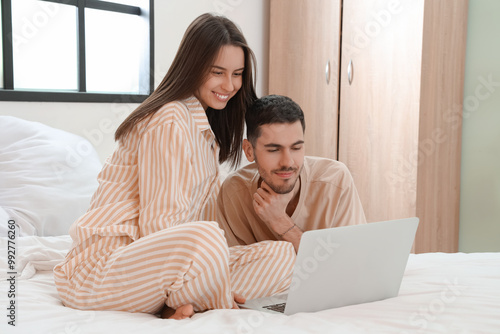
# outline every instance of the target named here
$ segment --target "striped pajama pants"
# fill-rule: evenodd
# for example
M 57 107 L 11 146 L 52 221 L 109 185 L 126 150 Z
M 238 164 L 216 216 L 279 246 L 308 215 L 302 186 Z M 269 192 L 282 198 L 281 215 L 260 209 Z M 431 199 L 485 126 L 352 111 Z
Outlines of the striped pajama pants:
M 158 313 L 165 304 L 175 309 L 182 305 L 191 303 L 196 311 L 224 308 L 231 308 L 233 304 L 232 291 L 250 299 L 271 295 L 284 291 L 289 287 L 295 256 L 295 252 L 291 243 L 280 241 L 266 241 L 245 246 L 228 247 L 223 232 L 215 222 L 195 222 L 177 226 L 148 235 L 132 242 L 128 236 L 95 237 L 85 245 L 81 245 L 76 254 L 70 254 L 72 258 L 54 268 L 54 276 L 57 289 L 64 304 L 69 307 L 86 310 L 116 310 L 133 312 Z

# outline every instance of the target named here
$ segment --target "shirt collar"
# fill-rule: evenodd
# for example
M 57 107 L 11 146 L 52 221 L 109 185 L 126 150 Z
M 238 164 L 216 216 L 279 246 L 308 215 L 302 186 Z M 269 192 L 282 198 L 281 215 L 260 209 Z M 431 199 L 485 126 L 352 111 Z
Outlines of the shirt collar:
M 191 114 L 198 128 L 202 131 L 206 130 L 211 129 L 206 113 L 204 109 L 199 101 L 195 96 L 191 96 L 183 101 L 187 107 Z
M 192 96 L 182 101 L 187 107 L 193 118 L 197 127 L 209 143 L 212 149 L 217 149 L 216 141 L 215 139 L 215 135 L 212 130 L 205 111 L 199 100 L 194 96 Z

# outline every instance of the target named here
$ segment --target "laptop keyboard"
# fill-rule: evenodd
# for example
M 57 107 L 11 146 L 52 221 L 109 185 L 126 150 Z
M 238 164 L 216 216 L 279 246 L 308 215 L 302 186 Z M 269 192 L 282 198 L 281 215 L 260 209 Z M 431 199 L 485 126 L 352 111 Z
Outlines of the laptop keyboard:
M 284 313 L 286 303 L 278 303 L 280 304 L 276 304 L 264 306 L 262 307 L 276 312 Z

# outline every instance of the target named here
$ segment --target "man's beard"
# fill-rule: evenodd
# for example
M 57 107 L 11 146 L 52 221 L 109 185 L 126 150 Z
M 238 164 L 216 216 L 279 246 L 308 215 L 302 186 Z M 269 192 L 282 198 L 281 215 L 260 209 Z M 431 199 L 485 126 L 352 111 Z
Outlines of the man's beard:
M 286 194 L 292 192 L 299 178 L 299 176 L 303 166 L 302 166 L 299 171 L 296 178 L 293 182 L 282 184 L 284 185 L 277 185 L 271 182 L 271 178 L 269 174 L 268 174 L 259 167 L 258 168 L 259 173 L 264 182 L 277 194 Z M 277 170 L 270 171 L 271 173 L 280 172 L 295 172 L 299 169 L 291 167 L 289 168 L 284 168 Z M 256 161 L 258 167 L 258 163 L 256 159 Z

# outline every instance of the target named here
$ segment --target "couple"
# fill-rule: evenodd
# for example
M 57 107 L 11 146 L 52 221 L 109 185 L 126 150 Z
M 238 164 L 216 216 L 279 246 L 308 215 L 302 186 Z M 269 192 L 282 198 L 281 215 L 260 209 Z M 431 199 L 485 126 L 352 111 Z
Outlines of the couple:
M 120 125 L 115 135 L 118 146 L 98 175 L 99 184 L 87 212 L 74 223 L 70 229 L 73 245 L 63 262 L 55 267 L 54 276 L 59 295 L 66 306 L 86 310 L 116 310 L 157 314 L 163 310 L 162 317 L 180 319 L 192 316 L 197 311 L 224 308 L 238 308 L 235 303 L 281 292 L 289 287 L 297 247 L 303 230 L 364 222 L 364 215 L 349 173 L 343 165 L 335 161 L 304 157 L 304 121 L 301 109 L 287 97 L 271 96 L 256 100 L 253 77 L 254 57 L 242 34 L 232 21 L 220 16 L 203 14 L 192 22 L 185 34 L 170 69 L 156 90 Z M 219 163 L 227 161 L 234 167 L 240 163 L 242 146 L 247 157 L 256 164 L 245 167 L 226 180 L 220 193 Z M 243 140 L 245 117 L 247 122 L 248 140 Z

